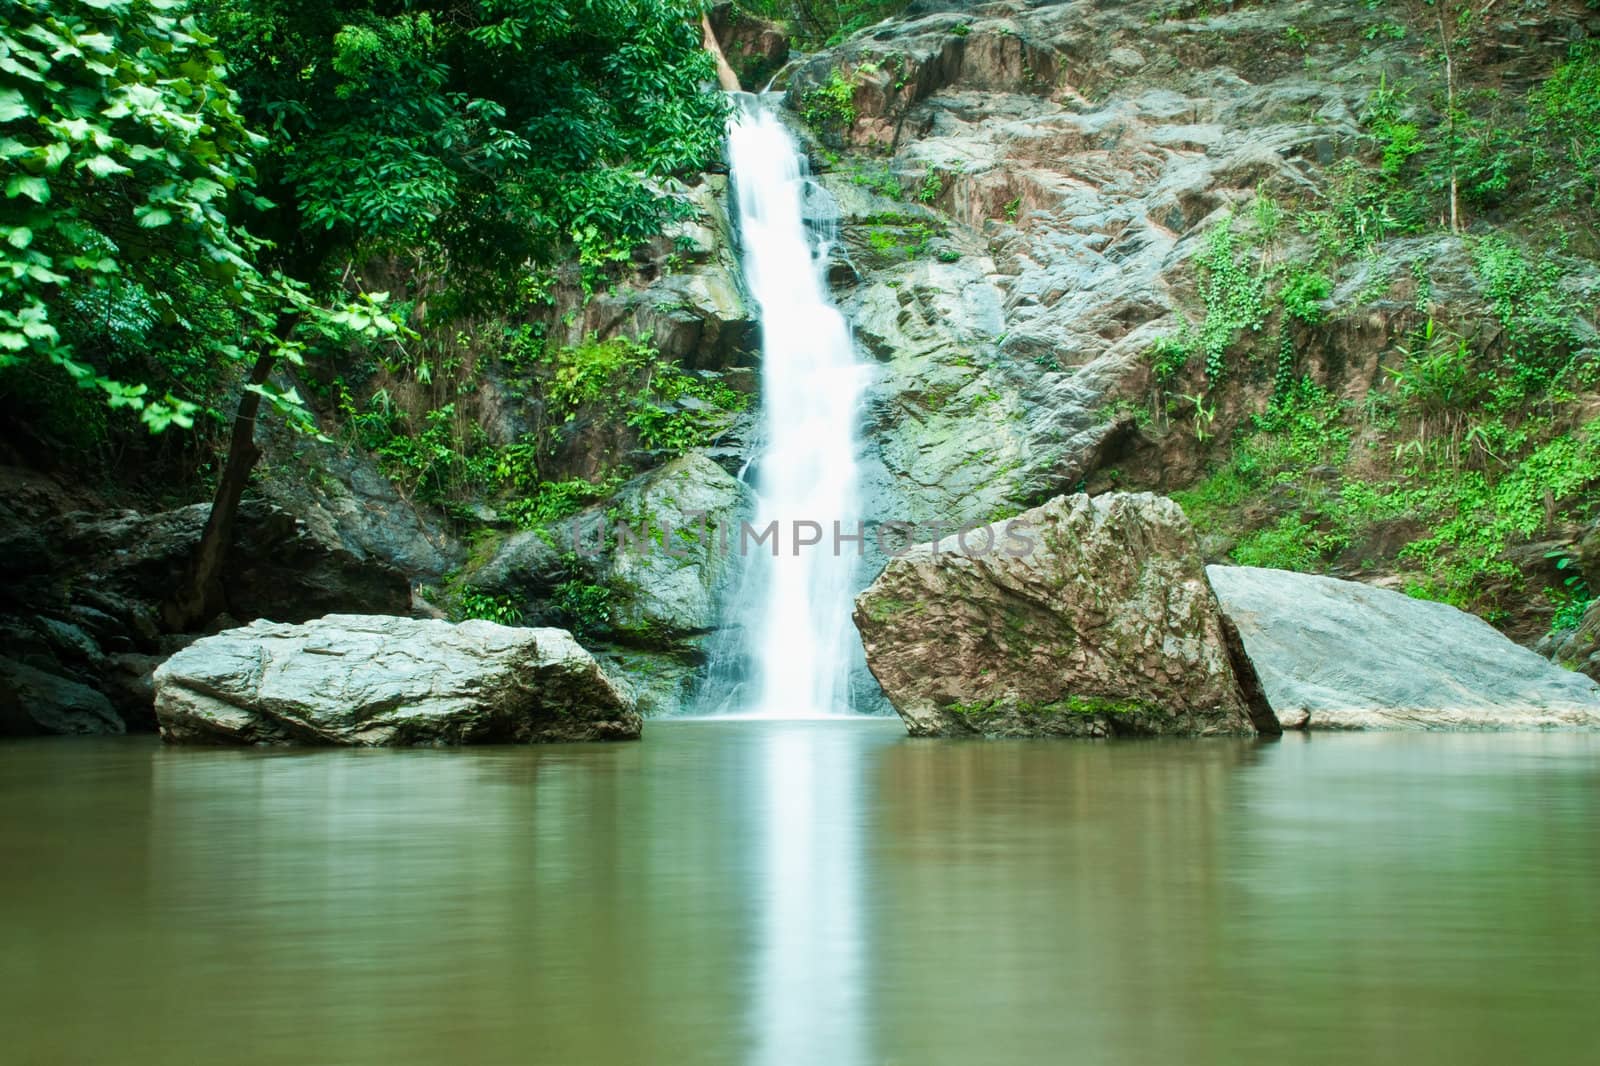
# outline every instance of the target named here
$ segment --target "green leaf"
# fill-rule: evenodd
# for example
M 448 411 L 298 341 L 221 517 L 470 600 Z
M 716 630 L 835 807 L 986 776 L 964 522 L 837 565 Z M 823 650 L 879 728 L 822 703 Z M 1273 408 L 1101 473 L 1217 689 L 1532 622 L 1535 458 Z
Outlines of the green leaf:
M 142 207 L 136 211 L 139 226 L 146 228 L 157 228 L 173 222 L 173 217 L 167 210 L 160 208 Z
M 6 239 L 8 244 L 17 249 L 25 249 L 33 240 L 33 231 L 26 226 L 18 226 L 10 229 Z
M 107 177 L 117 174 L 132 173 L 131 169 L 108 155 L 102 154 L 93 157 L 79 165 L 98 177 Z
M 64 284 L 69 280 L 66 276 L 56 273 L 41 265 L 35 263 L 27 266 L 26 274 L 33 279 L 46 284 Z
M 15 198 L 22 195 L 40 204 L 46 203 L 50 197 L 49 184 L 45 179 L 25 174 L 15 174 L 8 183 L 5 190 L 7 198 Z
M 26 117 L 32 112 L 25 98 L 18 89 L 0 89 L 0 122 L 7 122 Z

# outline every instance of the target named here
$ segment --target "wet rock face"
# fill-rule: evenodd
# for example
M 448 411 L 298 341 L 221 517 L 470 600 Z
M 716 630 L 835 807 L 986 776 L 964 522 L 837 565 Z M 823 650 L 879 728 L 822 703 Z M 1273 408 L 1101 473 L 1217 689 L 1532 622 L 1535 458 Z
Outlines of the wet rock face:
M 311 539 L 340 548 L 359 561 L 369 561 L 398 570 L 414 582 L 434 582 L 460 563 L 464 553 L 454 537 L 426 512 L 405 499 L 372 459 L 355 449 L 318 441 L 272 420 L 263 420 L 256 431 L 265 456 L 258 472 L 258 485 L 268 501 L 302 521 Z M 337 609 L 351 609 L 348 605 L 331 604 L 307 617 Z M 505 431 L 501 436 L 514 440 L 515 432 Z
M 241 505 L 223 579 L 230 614 L 244 621 L 261 616 L 294 623 L 335 610 L 369 613 L 403 613 L 409 610 L 410 586 L 406 575 L 384 560 L 355 553 L 338 540 L 272 505 L 254 500 Z M 131 511 L 64 517 L 59 528 L 62 566 L 76 569 L 92 579 L 99 592 L 144 604 L 160 604 L 170 593 L 199 540 L 209 513 L 209 504 L 200 504 L 147 516 Z
M 704 454 L 689 453 L 627 483 L 611 498 L 545 530 L 513 533 L 486 560 L 461 576 L 462 585 L 514 600 L 529 618 L 556 624 L 579 624 L 580 620 L 561 617 L 563 605 L 570 610 L 578 588 L 594 597 L 596 615 L 582 639 L 610 661 L 625 664 L 628 677 L 635 681 L 641 710 L 650 716 L 684 711 L 703 666 L 705 641 L 723 621 L 722 612 L 740 561 L 736 550 L 723 550 L 720 531 L 727 530 L 736 546 L 740 523 L 754 516 L 753 491 Z M 617 535 L 619 524 L 632 535 L 625 544 Z
M 154 729 L 149 675 L 162 658 L 193 638 L 165 632 L 160 608 L 184 572 L 207 519 L 208 504 L 148 515 L 128 510 L 60 510 L 69 501 L 51 495 L 42 477 L 24 477 L 18 491 L 0 506 L 0 639 L 5 655 L 9 710 L 0 709 L 0 733 L 91 733 Z M 242 505 L 224 575 L 229 612 L 236 619 L 267 617 L 295 623 L 334 610 L 403 614 L 411 608 L 407 576 L 382 559 L 347 546 L 330 524 L 313 525 L 260 500 Z
M 0 736 L 21 736 L 47 734 L 123 734 L 127 728 L 107 697 L 95 689 L 55 673 L 50 673 L 10 658 L 0 658 Z
M 893 561 L 857 601 L 855 614 L 870 668 L 913 735 L 1067 736 L 1252 734 L 1257 731 L 1230 659 L 1223 621 L 1203 571 L 1192 530 L 1175 502 L 1149 494 L 1064 497 L 964 537 L 976 557 L 965 554 L 959 536 L 916 548 Z M 1265 715 L 1259 727 L 1275 732 L 1275 723 Z M 992 539 L 995 551 L 979 554 Z
M 1209 566 L 1206 571 L 1226 616 L 1236 624 L 1273 709 L 1285 728 L 1334 729 L 1505 729 L 1600 727 L 1600 685 L 1512 642 L 1481 619 L 1445 604 L 1415 599 L 1394 591 L 1327 577 L 1251 567 Z
M 642 725 L 629 691 L 611 679 L 565 630 L 504 627 L 480 620 L 453 625 L 444 621 L 331 614 L 301 625 L 260 622 L 200 640 L 167 660 L 155 673 L 156 710 L 164 740 L 180 743 L 237 744 L 319 744 L 379 746 L 637 739 Z
M 1353 115 L 1369 88 L 1356 74 L 1314 80 L 1296 69 L 1262 69 L 1255 85 L 1222 64 L 1253 40 L 1279 42 L 1289 21 L 1324 18 L 1314 11 L 1228 14 L 1226 31 L 1146 18 L 1164 11 L 1153 4 L 914 4 L 904 15 L 806 61 L 789 84 L 788 105 L 802 116 L 817 102 L 812 94 L 839 71 L 854 85 L 853 119 L 839 143 L 888 153 L 845 156 L 822 179 L 840 205 L 845 308 L 861 345 L 880 362 L 868 390 L 862 466 L 868 494 L 882 518 L 959 522 L 1011 513 L 1081 485 L 1094 471 L 1145 445 L 1132 418 L 1114 410 L 1118 401 L 1147 408 L 1148 350 L 1155 339 L 1175 331 L 1202 234 L 1228 209 L 1248 202 L 1263 181 L 1304 187 L 1320 166 L 1317 146 L 1361 134 Z M 1227 46 L 1188 55 L 1200 37 Z

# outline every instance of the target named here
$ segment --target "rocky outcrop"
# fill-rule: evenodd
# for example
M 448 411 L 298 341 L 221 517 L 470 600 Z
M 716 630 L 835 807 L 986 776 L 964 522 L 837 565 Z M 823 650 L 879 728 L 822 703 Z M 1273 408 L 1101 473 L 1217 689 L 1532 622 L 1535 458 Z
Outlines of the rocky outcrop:
M 264 457 L 257 479 L 266 500 L 303 522 L 307 537 L 318 543 L 341 548 L 359 565 L 370 563 L 397 571 L 413 582 L 434 582 L 460 563 L 465 555 L 456 540 L 434 517 L 405 498 L 371 458 L 353 446 L 316 439 L 273 420 L 263 420 L 256 431 Z
M 1600 599 L 1596 599 L 1589 604 L 1577 627 L 1549 635 L 1540 642 L 1536 650 L 1566 668 L 1580 672 L 1592 679 L 1600 682 Z
M 745 293 L 732 224 L 727 212 L 728 176 L 708 173 L 691 185 L 671 184 L 668 189 L 686 206 L 687 216 L 673 224 L 653 248 L 656 258 L 669 266 L 645 272 L 607 290 L 582 297 L 571 310 L 563 339 L 574 344 L 591 335 L 603 338 L 618 335 L 650 338 L 650 344 L 666 357 L 694 370 L 714 370 L 754 365 L 760 344 L 759 325 L 754 307 Z
M 10 658 L 0 657 L 0 736 L 21 736 L 45 734 L 123 734 L 127 728 L 107 697 L 95 689 L 55 673 L 50 673 Z
M 181 743 L 240 744 L 323 744 L 375 746 L 636 739 L 642 726 L 631 697 L 564 630 L 503 627 L 483 620 L 463 623 L 354 615 L 330 615 L 297 626 L 262 621 L 200 640 L 167 660 L 155 673 L 155 706 L 164 740 Z
M 182 574 L 205 524 L 207 504 L 152 514 L 106 508 L 96 500 L 67 493 L 43 475 L 8 468 L 0 478 L 8 490 L 0 500 L 0 634 L 13 683 L 17 713 L 0 713 L 0 734 L 47 732 L 117 732 L 155 729 L 149 678 L 154 665 L 195 637 L 166 631 L 160 608 Z M 337 535 L 262 501 L 247 501 L 241 508 L 224 575 L 230 619 L 272 618 L 293 623 L 335 610 L 403 614 L 411 609 L 408 577 L 383 560 L 350 548 Z
M 1600 685 L 1582 675 L 1559 668 L 1532 651 L 1515 644 L 1479 618 L 1442 603 L 1415 599 L 1394 591 L 1326 577 L 1250 567 L 1209 566 L 1206 572 L 1225 613 L 1237 626 L 1273 709 L 1285 728 L 1336 729 L 1510 729 L 1600 727 Z
M 403 613 L 409 609 L 410 587 L 406 575 L 380 559 L 358 556 L 336 540 L 328 540 L 290 513 L 260 501 L 247 501 L 240 509 L 223 577 L 230 614 L 243 621 L 262 616 L 293 623 L 335 610 L 365 613 Z M 182 574 L 204 527 L 210 504 L 200 504 L 150 515 L 132 511 L 66 515 L 48 532 L 53 559 L 47 573 L 56 581 L 69 574 L 92 584 L 97 595 L 136 604 L 159 605 L 171 592 L 175 579 Z
M 751 489 L 704 454 L 691 452 L 625 484 L 613 497 L 567 520 L 509 536 L 481 563 L 460 576 L 461 586 L 511 600 L 530 620 L 578 629 L 586 644 L 625 668 L 636 681 L 641 710 L 653 716 L 684 710 L 705 659 L 704 641 L 718 626 L 739 558 L 736 547 L 740 522 L 752 517 L 754 500 Z M 729 533 L 731 548 L 723 544 L 722 531 Z
M 1223 621 L 1205 577 L 1191 528 L 1177 504 L 1155 495 L 1062 496 L 1013 519 L 912 549 L 892 561 L 856 602 L 855 620 L 865 645 L 868 664 L 913 735 L 1247 735 L 1257 731 L 1229 655 Z M 1275 732 L 1275 722 L 1263 714 L 1259 728 Z
M 840 204 L 841 240 L 833 276 L 862 347 L 880 362 L 868 391 L 862 486 L 882 518 L 955 522 L 1012 513 L 1064 492 L 1135 486 L 1166 492 L 1194 485 L 1269 401 L 1276 359 L 1354 405 L 1385 384 L 1399 344 L 1431 315 L 1491 350 L 1500 331 L 1469 241 L 1448 232 L 1386 238 L 1330 274 L 1332 292 L 1301 322 L 1273 310 L 1271 322 L 1237 340 L 1219 389 L 1196 357 L 1156 373 L 1155 342 L 1186 336 L 1205 319 L 1198 262 L 1224 218 L 1245 229 L 1254 205 L 1334 198 L 1353 161 L 1373 161 L 1374 133 L 1363 118 L 1379 85 L 1438 86 L 1438 73 L 1418 44 L 1432 23 L 1403 27 L 1409 15 L 1302 1 L 1265 4 L 1092 3 L 1087 0 L 981 3 L 932 0 L 798 61 L 783 83 L 796 124 L 815 127 L 821 181 Z M 1496 43 L 1484 81 L 1524 91 L 1597 23 L 1580 4 L 1496 5 L 1484 30 Z M 1338 565 L 1405 571 L 1396 551 L 1423 533 L 1393 524 L 1352 545 Z M 1237 532 L 1271 527 L 1322 486 L 1291 484 L 1254 507 Z M 1282 224 L 1269 261 L 1313 263 L 1316 238 Z M 1572 278 L 1592 287 L 1593 271 L 1577 263 Z M 1510 628 L 1519 639 L 1538 635 L 1518 617 Z M 1531 596 L 1537 629 L 1549 613 Z

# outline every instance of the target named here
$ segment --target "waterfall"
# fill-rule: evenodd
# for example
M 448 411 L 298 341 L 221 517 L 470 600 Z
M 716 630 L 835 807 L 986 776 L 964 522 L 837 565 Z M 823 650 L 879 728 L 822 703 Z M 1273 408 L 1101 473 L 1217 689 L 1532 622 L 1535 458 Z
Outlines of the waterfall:
M 777 544 L 748 547 L 742 595 L 737 609 L 745 683 L 738 710 L 762 717 L 794 717 L 849 712 L 849 680 L 854 642 L 850 611 L 859 542 L 834 538 L 859 534 L 856 418 L 867 371 L 857 359 L 848 326 L 829 296 L 825 274 L 837 227 L 832 200 L 808 174 L 805 158 L 784 125 L 757 97 L 739 94 L 727 139 L 746 282 L 759 308 L 762 339 L 762 427 L 759 452 L 752 465 L 758 502 L 755 531 L 777 522 Z

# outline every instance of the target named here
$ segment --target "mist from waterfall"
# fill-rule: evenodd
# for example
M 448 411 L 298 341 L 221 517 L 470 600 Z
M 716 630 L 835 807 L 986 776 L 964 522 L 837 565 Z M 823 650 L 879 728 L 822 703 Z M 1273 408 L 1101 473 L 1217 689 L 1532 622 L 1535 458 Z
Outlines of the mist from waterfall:
M 734 711 L 759 717 L 785 718 L 849 713 L 849 670 L 855 641 L 850 615 L 857 544 L 846 540 L 835 551 L 835 522 L 845 536 L 858 533 L 857 418 L 867 371 L 858 360 L 848 326 L 828 294 L 826 274 L 830 248 L 837 235 L 837 213 L 831 199 L 809 175 L 804 155 L 780 120 L 758 97 L 740 94 L 729 130 L 728 149 L 746 283 L 759 308 L 762 333 L 762 426 L 757 455 L 750 470 L 757 495 L 756 531 L 778 522 L 777 555 L 767 546 L 751 549 L 734 615 L 741 646 L 736 655 L 743 678 Z M 796 522 L 820 526 L 820 544 L 797 543 Z M 817 532 L 805 526 L 806 540 Z

